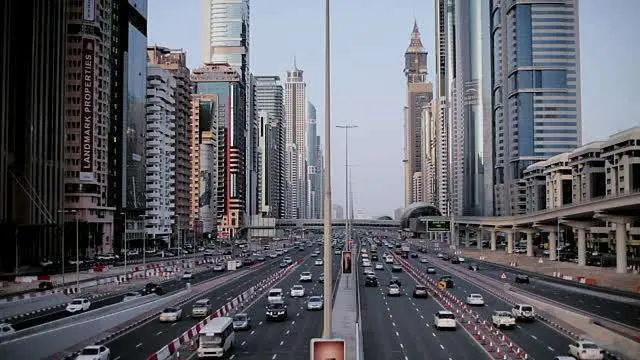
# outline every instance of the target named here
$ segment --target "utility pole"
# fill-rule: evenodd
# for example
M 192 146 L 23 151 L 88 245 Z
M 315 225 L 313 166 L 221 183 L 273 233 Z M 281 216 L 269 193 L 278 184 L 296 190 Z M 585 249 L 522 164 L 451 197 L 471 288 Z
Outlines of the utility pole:
M 323 245 L 324 255 L 323 274 L 325 279 L 323 289 L 323 298 L 324 302 L 323 313 L 323 338 L 330 338 L 332 334 L 332 264 L 331 243 L 332 239 L 331 208 L 332 204 L 331 185 L 331 107 L 330 98 L 331 92 L 330 88 L 331 84 L 330 65 L 331 61 L 330 54 L 330 0 L 325 0 L 325 107 L 325 119 L 324 134 L 325 138 L 324 159 L 324 188 Z
M 343 125 L 338 125 L 335 127 L 340 128 L 345 130 L 345 231 L 347 240 L 350 241 L 351 239 L 350 217 L 349 194 L 349 178 L 348 143 L 348 134 L 350 129 L 353 129 L 359 127 L 356 125 L 347 124 Z M 347 243 L 347 250 L 351 250 L 348 245 Z

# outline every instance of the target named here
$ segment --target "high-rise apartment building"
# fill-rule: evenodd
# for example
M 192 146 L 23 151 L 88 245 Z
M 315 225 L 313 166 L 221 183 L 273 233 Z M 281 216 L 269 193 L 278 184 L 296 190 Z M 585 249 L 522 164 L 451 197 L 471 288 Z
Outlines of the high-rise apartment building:
M 193 156 L 191 148 L 190 114 L 191 108 L 191 91 L 190 72 L 186 64 L 186 52 L 181 49 L 170 49 L 158 46 L 147 47 L 148 63 L 156 64 L 167 71 L 174 79 L 176 84 L 174 94 L 175 103 L 174 107 L 175 127 L 175 225 L 174 231 L 180 230 L 182 238 L 189 234 L 198 234 L 201 228 L 190 217 L 190 185 L 191 167 Z
M 303 71 L 294 64 L 294 68 L 286 73 L 284 104 L 285 112 L 286 148 L 286 182 L 287 196 L 285 218 L 304 218 L 306 210 L 306 170 L 307 162 L 306 115 L 305 111 L 306 97 L 306 84 L 303 78 Z
M 333 207 L 332 212 L 333 210 L 332 217 L 334 219 L 343 219 L 345 218 L 343 206 L 336 204 L 334 204 Z
M 67 17 L 68 23 L 66 51 L 67 55 L 66 69 L 65 108 L 65 211 L 65 220 L 69 221 L 77 217 L 83 228 L 79 237 L 91 239 L 91 243 L 106 251 L 110 251 L 115 247 L 120 247 L 120 243 L 114 243 L 113 217 L 116 207 L 109 198 L 119 191 L 108 182 L 111 173 L 125 174 L 127 169 L 122 167 L 115 169 L 110 161 L 110 124 L 114 121 L 110 118 L 123 108 L 113 109 L 114 96 L 112 85 L 114 81 L 112 64 L 114 55 L 112 48 L 112 39 L 120 38 L 119 27 L 114 26 L 114 11 L 120 11 L 119 2 L 115 1 L 96 2 L 67 2 Z M 146 96 L 146 59 L 143 59 L 142 105 L 139 119 L 144 130 L 144 100 Z M 144 176 L 142 181 L 141 195 L 144 200 Z M 141 207 L 147 206 L 142 202 Z M 141 138 L 144 142 L 144 133 Z M 66 253 L 71 254 L 67 248 Z
M 164 240 L 169 246 L 175 220 L 175 179 L 174 175 L 176 166 L 175 111 L 175 100 L 176 82 L 169 72 L 158 65 L 148 64 L 147 73 L 147 90 L 146 121 L 147 125 L 146 146 L 146 233 L 155 241 Z
M 283 89 L 279 76 L 255 76 L 253 91 L 254 103 L 254 109 L 258 117 L 258 123 L 262 124 L 259 119 L 268 119 L 263 124 L 270 124 L 269 128 L 272 133 L 268 138 L 272 139 L 268 146 L 269 152 L 261 154 L 262 162 L 261 169 L 265 166 L 264 158 L 268 156 L 268 175 L 262 171 L 260 178 L 261 184 L 259 188 L 263 189 L 262 198 L 268 201 L 269 210 L 266 215 L 284 219 L 285 213 L 285 205 L 286 187 L 285 176 L 286 156 L 285 149 L 286 139 L 284 117 Z M 265 210 L 261 208 L 261 213 L 265 216 Z M 268 181 L 268 186 L 263 183 Z M 260 133 L 261 139 L 264 134 Z M 264 191 L 268 192 L 267 196 Z
M 490 7 L 491 48 L 493 52 L 492 74 L 494 141 L 494 194 L 496 215 L 508 215 L 524 213 L 526 209 L 526 196 L 522 190 L 524 183 L 522 179 L 524 170 L 533 163 L 573 149 L 581 144 L 581 115 L 578 13 L 578 0 L 548 1 L 534 1 L 513 4 L 509 1 L 491 0 Z
M 307 152 L 306 157 L 307 165 L 306 172 L 307 178 L 306 189 L 307 187 L 306 198 L 306 211 L 305 218 L 314 219 L 318 219 L 322 218 L 322 174 L 323 165 L 320 158 L 321 150 L 320 138 L 317 134 L 317 114 L 315 106 L 311 102 L 307 102 L 306 113 L 307 121 Z
M 405 53 L 405 64 L 404 71 L 407 81 L 407 105 L 405 109 L 404 129 L 405 133 L 404 163 L 405 179 L 405 206 L 417 201 L 423 201 L 424 196 L 423 151 L 424 146 L 423 125 L 423 108 L 429 104 L 433 97 L 432 83 L 427 80 L 427 53 L 422 44 L 418 25 L 414 23 L 409 46 Z
M 57 211 L 64 209 L 64 135 L 76 139 L 80 137 L 79 129 L 65 129 L 65 89 L 66 39 L 67 25 L 66 17 L 67 1 L 56 1 L 25 0 L 0 2 L 0 21 L 3 25 L 0 34 L 0 88 L 4 89 L 0 94 L 0 173 L 0 261 L 0 272 L 13 272 L 21 266 L 31 264 L 45 258 L 60 258 L 61 239 L 59 230 L 63 223 L 63 215 Z M 75 243 L 70 241 L 67 249 L 75 248 Z M 77 82 L 70 85 L 79 88 L 81 83 Z M 80 103 L 80 98 L 75 98 L 74 102 Z M 83 240 L 81 248 L 87 247 Z
M 210 102 L 210 118 L 208 127 L 211 133 L 212 141 L 216 144 L 218 177 L 217 182 L 217 189 L 209 188 L 212 192 L 215 190 L 218 207 L 217 229 L 218 235 L 222 237 L 235 236 L 237 230 L 244 226 L 246 210 L 246 138 L 247 124 L 245 111 L 246 107 L 246 87 L 237 71 L 228 64 L 220 64 L 208 63 L 193 71 L 191 79 L 194 86 L 194 96 L 209 95 L 216 95 L 216 102 Z M 200 134 L 208 130 L 203 127 L 202 104 L 200 114 Z M 203 166 L 201 158 L 200 169 L 200 174 L 203 175 Z M 208 189 L 200 184 L 200 193 Z
M 275 218 L 279 217 L 280 208 L 283 203 L 283 194 L 281 190 L 280 183 L 282 179 L 283 169 L 281 166 L 283 158 L 282 155 L 282 135 L 284 131 L 282 122 L 275 120 L 269 112 L 261 109 L 258 113 L 259 135 L 258 151 L 259 161 L 259 185 L 258 194 L 260 199 L 259 206 L 259 214 L 264 217 L 270 217 Z
M 84 4 L 97 3 L 96 16 L 110 16 L 110 20 L 104 19 L 95 23 L 105 28 L 110 27 L 112 40 L 108 48 L 104 43 L 102 49 L 110 50 L 109 70 L 107 82 L 98 82 L 110 87 L 110 99 L 105 104 L 110 105 L 108 129 L 99 129 L 94 133 L 105 138 L 104 144 L 105 150 L 96 151 L 97 158 L 104 153 L 108 160 L 108 165 L 102 169 L 108 172 L 105 182 L 108 206 L 113 210 L 115 219 L 113 236 L 115 249 L 124 248 L 122 240 L 126 232 L 127 248 L 142 248 L 145 235 L 146 185 L 145 152 L 146 122 L 147 42 L 147 0 L 112 0 L 99 2 L 74 2 L 79 9 L 85 8 Z M 98 216 L 98 220 L 110 223 L 114 220 Z M 106 42 L 104 34 L 101 41 Z M 110 2 L 110 8 L 104 7 Z

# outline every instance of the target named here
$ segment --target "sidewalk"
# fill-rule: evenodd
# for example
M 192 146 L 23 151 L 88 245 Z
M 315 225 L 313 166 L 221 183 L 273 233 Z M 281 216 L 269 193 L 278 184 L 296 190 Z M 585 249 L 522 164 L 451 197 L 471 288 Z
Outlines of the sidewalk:
M 508 254 L 503 250 L 494 251 L 463 248 L 463 256 L 470 258 L 478 259 L 506 266 L 511 266 L 515 263 L 517 268 L 550 276 L 560 277 L 566 280 L 579 282 L 581 283 L 640 293 L 640 275 L 631 273 L 621 274 L 616 273 L 614 268 L 604 268 L 588 266 L 579 266 L 575 263 L 554 261 L 550 261 L 543 258 L 541 264 L 538 257 L 529 257 L 524 254 Z
M 359 341 L 356 327 L 357 315 L 357 308 L 358 306 L 356 297 L 357 285 L 355 278 L 357 273 L 345 275 L 340 276 L 338 287 L 335 297 L 332 313 L 332 323 L 333 337 L 343 339 L 345 342 L 346 360 L 357 360 L 357 351 L 356 341 Z

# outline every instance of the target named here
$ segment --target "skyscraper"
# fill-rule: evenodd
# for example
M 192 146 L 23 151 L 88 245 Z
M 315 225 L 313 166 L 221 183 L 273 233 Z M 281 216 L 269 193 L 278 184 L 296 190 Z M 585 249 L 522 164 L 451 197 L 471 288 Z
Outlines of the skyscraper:
M 169 72 L 158 65 L 148 63 L 147 76 L 147 107 L 146 120 L 147 124 L 146 147 L 146 227 L 146 234 L 152 237 L 154 241 L 164 240 L 169 246 L 175 220 L 175 176 L 170 176 L 175 173 L 176 160 L 175 117 L 175 101 L 176 82 Z
M 423 201 L 424 178 L 423 169 L 424 142 L 423 125 L 423 108 L 433 99 L 432 83 L 427 80 L 427 53 L 422 44 L 418 25 L 414 23 L 409 46 L 405 53 L 405 64 L 404 71 L 407 81 L 407 105 L 405 109 L 405 146 L 404 150 L 405 182 L 405 207 L 414 202 Z
M 286 76 L 284 104 L 285 108 L 286 150 L 287 154 L 286 157 L 287 161 L 286 168 L 287 189 L 285 218 L 304 218 L 306 207 L 306 167 L 307 163 L 306 158 L 307 151 L 305 102 L 306 104 L 306 84 L 303 78 L 303 71 L 297 68 L 297 66 L 294 62 L 294 68 L 288 71 Z
M 569 151 L 581 144 L 581 115 L 578 13 L 578 0 L 554 1 L 535 1 L 513 4 L 509 1 L 491 0 L 491 11 L 490 24 L 492 32 L 491 45 L 493 52 L 492 72 L 494 141 L 494 186 L 496 215 L 520 214 L 526 211 L 526 200 L 521 192 L 523 171 L 531 164 L 557 154 Z
M 284 117 L 283 89 L 279 76 L 255 76 L 254 89 L 254 108 L 258 117 L 258 123 L 262 125 L 259 119 L 268 119 L 263 124 L 269 124 L 268 128 L 271 132 L 270 136 L 259 134 L 271 142 L 265 145 L 267 149 L 267 153 L 261 155 L 262 159 L 268 158 L 267 163 L 262 163 L 261 168 L 268 164 L 269 168 L 263 170 L 260 178 L 261 186 L 268 194 L 262 193 L 262 198 L 268 202 L 269 208 L 267 215 L 279 218 L 284 218 L 285 212 L 285 179 L 285 163 L 286 159 L 285 144 L 286 139 Z M 265 211 L 261 210 L 262 214 L 265 215 Z
M 195 218 L 190 220 L 190 180 L 192 159 L 190 121 L 191 99 L 191 91 L 190 72 L 186 65 L 186 52 L 181 49 L 169 49 L 164 47 L 155 46 L 147 48 L 148 62 L 152 64 L 156 64 L 169 72 L 176 82 L 174 95 L 175 103 L 174 107 L 175 127 L 175 200 L 176 230 L 180 229 L 182 236 L 195 232 L 201 228 L 194 224 Z
M 307 174 L 306 211 L 305 218 L 316 219 L 321 218 L 322 210 L 321 206 L 322 202 L 321 184 L 322 178 L 322 171 L 323 165 L 319 156 L 320 150 L 320 138 L 317 134 L 317 125 L 316 108 L 311 102 L 307 102 L 306 112 L 307 122 L 307 152 L 306 156 L 307 166 Z
M 244 225 L 246 210 L 246 140 L 246 87 L 238 73 L 229 64 L 217 64 L 209 63 L 193 71 L 191 78 L 194 86 L 194 96 L 207 95 L 216 95 L 216 100 L 200 106 L 200 134 L 210 130 L 213 142 L 217 144 L 217 166 L 218 172 L 217 189 L 200 185 L 200 192 L 215 191 L 218 202 L 218 212 L 217 225 L 218 235 L 226 236 L 235 236 L 236 232 Z M 210 118 L 203 122 L 203 106 L 215 107 L 210 110 Z M 208 175 L 204 172 L 201 158 L 200 173 L 206 181 L 204 185 L 208 184 Z M 204 142 L 201 138 L 201 147 Z
M 20 266 L 34 263 L 43 258 L 59 258 L 61 247 L 60 227 L 64 220 L 58 210 L 64 209 L 64 155 L 65 135 L 79 139 L 80 130 L 65 128 L 65 90 L 66 38 L 67 24 L 66 17 L 67 1 L 44 2 L 37 0 L 0 2 L 0 21 L 3 25 L 0 40 L 1 53 L 0 62 L 0 87 L 11 91 L 0 91 L 0 188 L 0 268 L 1 272 L 14 272 Z M 75 98 L 75 102 L 80 102 L 80 98 Z M 29 40 L 25 47 L 25 39 Z

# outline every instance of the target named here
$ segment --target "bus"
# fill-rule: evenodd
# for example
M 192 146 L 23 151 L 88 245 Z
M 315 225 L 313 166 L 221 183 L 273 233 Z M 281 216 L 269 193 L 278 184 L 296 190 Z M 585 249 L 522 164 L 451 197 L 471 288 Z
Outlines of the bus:
M 213 319 L 205 325 L 203 326 L 198 335 L 198 343 L 197 354 L 198 358 L 203 358 L 222 357 L 229 352 L 233 345 L 235 340 L 235 336 L 232 318 L 228 317 L 219 317 Z

